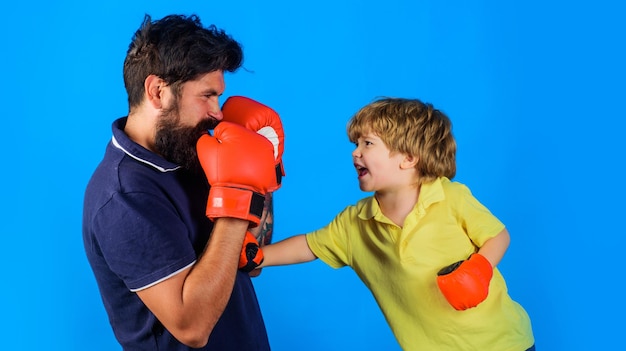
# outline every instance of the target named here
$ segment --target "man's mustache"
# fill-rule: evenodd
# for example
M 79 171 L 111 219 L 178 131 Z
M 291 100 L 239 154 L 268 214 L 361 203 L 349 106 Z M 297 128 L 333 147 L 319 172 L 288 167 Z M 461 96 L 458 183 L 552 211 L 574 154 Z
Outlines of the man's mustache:
M 194 129 L 194 135 L 198 137 L 199 138 L 202 134 L 207 133 L 207 131 L 215 129 L 219 122 L 218 120 L 214 118 L 209 118 L 211 119 L 204 120 L 198 123 L 198 124 Z

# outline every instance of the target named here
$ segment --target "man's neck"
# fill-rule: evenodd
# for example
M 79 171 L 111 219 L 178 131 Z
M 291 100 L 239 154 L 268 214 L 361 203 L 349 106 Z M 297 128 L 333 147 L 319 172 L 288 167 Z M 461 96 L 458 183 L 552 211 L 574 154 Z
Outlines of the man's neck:
M 156 134 L 156 127 L 153 119 L 148 115 L 135 112 L 129 113 L 124 131 L 129 137 L 133 141 L 147 149 L 153 152 L 156 152 L 155 143 L 154 139 Z

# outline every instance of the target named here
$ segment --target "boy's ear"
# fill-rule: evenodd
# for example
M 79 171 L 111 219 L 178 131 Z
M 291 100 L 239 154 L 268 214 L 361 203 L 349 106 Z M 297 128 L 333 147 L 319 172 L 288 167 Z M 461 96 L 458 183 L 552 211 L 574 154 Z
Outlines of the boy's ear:
M 403 160 L 400 165 L 401 169 L 408 169 L 413 168 L 417 165 L 418 161 L 418 158 L 412 155 L 405 155 L 404 159 Z

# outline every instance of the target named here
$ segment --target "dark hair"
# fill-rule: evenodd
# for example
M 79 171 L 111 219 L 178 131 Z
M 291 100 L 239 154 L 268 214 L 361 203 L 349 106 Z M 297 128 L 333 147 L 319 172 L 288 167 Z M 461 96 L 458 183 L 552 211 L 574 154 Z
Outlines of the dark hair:
M 170 15 L 158 20 L 152 21 L 150 15 L 145 15 L 142 25 L 134 34 L 125 59 L 123 71 L 124 81 L 128 96 L 129 107 L 132 108 L 140 104 L 144 96 L 144 81 L 150 75 L 156 75 L 170 85 L 175 93 L 178 93 L 182 83 L 195 79 L 203 74 L 219 70 L 227 72 L 234 72 L 241 66 L 243 59 L 243 53 L 241 45 L 224 32 L 213 25 L 204 28 L 197 15 L 186 16 L 182 15 Z

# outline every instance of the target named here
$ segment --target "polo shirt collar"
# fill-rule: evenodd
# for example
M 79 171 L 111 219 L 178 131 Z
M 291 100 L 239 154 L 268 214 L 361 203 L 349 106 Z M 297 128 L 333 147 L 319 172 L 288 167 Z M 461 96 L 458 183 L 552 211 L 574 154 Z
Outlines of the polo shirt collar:
M 445 199 L 445 194 L 443 188 L 443 183 L 450 181 L 444 177 L 440 177 L 431 182 L 421 185 L 420 194 L 415 208 L 418 213 L 424 213 L 427 208 L 432 204 L 441 201 Z M 358 209 L 358 217 L 363 220 L 366 220 L 377 217 L 384 216 L 381 211 L 375 196 L 371 196 L 361 203 Z
M 429 183 L 423 184 L 421 186 L 418 202 L 416 205 L 417 214 L 421 215 L 425 214 L 426 210 L 429 206 L 433 204 L 445 200 L 445 195 L 443 187 L 443 182 L 450 182 L 447 178 L 443 177 L 439 177 L 433 181 Z
M 148 150 L 142 146 L 132 141 L 124 131 L 124 128 L 128 117 L 122 117 L 113 122 L 112 129 L 113 134 L 111 142 L 114 147 L 120 150 L 130 157 L 162 172 L 169 172 L 177 170 L 182 167 L 166 160 L 160 156 Z

